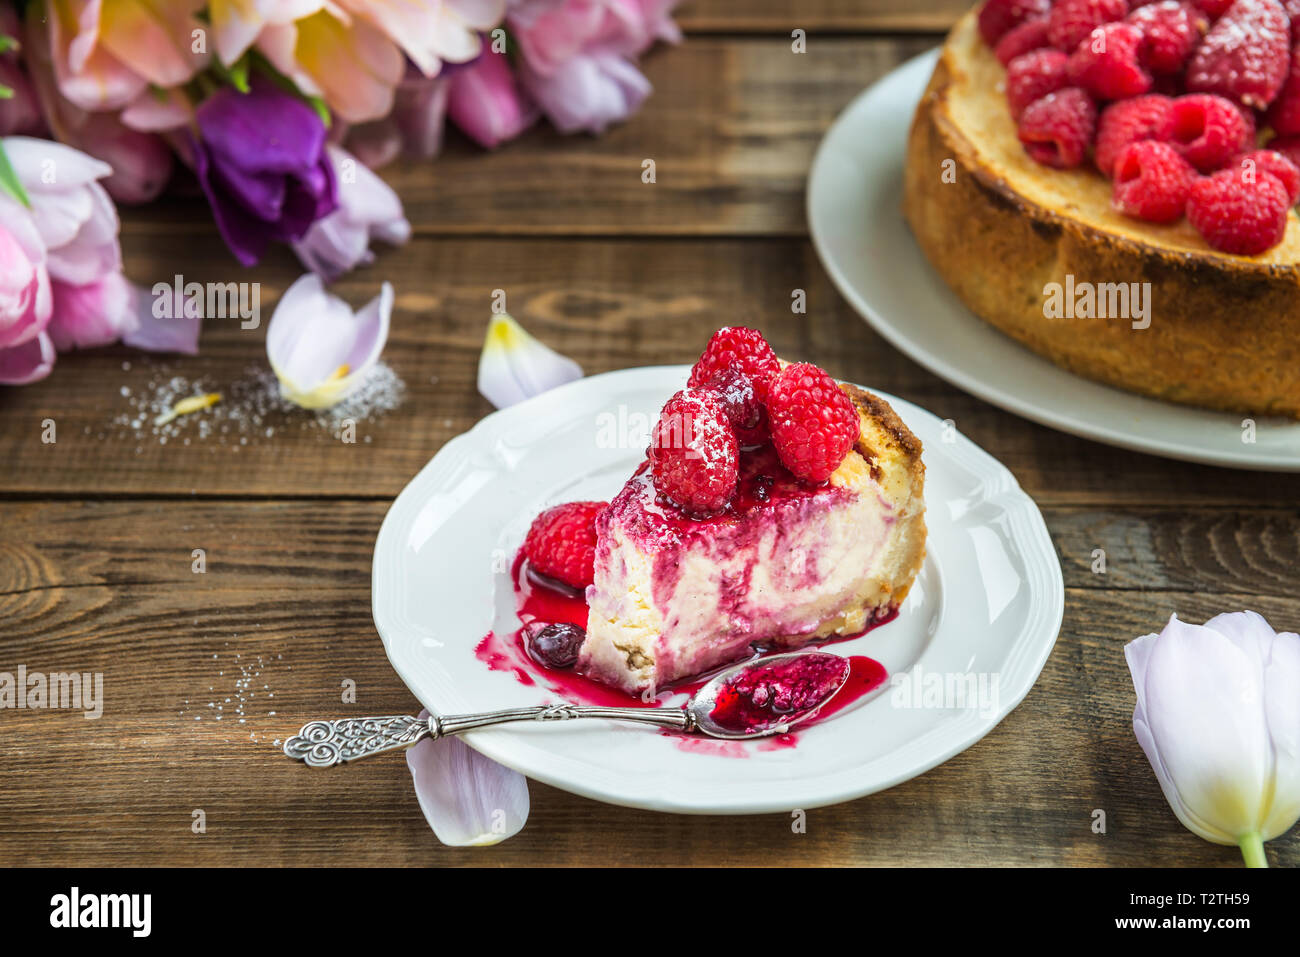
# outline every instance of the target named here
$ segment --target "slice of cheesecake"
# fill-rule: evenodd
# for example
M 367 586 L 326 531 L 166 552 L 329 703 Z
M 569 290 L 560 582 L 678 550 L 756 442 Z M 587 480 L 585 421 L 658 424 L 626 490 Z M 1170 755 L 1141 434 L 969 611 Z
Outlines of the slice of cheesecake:
M 885 401 L 852 385 L 841 385 L 858 410 L 862 428 L 857 444 L 825 485 L 811 486 L 790 475 L 769 445 L 741 453 L 739 487 L 727 510 L 707 519 L 691 518 L 657 494 L 644 463 L 597 520 L 594 584 L 587 589 L 588 631 L 577 669 L 596 679 L 635 694 L 652 695 L 665 685 L 748 656 L 752 646 L 786 650 L 835 635 L 855 635 L 892 614 L 908 593 L 924 557 L 925 533 L 921 444 Z

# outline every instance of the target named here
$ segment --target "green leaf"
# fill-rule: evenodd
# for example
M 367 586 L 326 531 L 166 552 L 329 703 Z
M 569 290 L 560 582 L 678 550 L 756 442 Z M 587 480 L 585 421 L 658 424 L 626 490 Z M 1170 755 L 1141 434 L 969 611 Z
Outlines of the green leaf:
M 13 98 L 15 92 L 12 88 L 0 84 L 0 100 L 5 100 Z
M 16 38 L 6 35 L 0 34 L 0 55 L 19 48 L 19 43 Z
M 27 208 L 31 207 L 30 198 L 18 177 L 4 149 L 3 143 L 0 139 L 0 188 L 10 195 L 22 205 Z

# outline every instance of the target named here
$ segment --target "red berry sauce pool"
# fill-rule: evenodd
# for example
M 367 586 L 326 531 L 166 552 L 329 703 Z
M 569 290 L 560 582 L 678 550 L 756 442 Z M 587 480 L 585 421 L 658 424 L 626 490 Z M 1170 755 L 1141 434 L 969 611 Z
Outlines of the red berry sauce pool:
M 550 624 L 570 624 L 586 630 L 588 610 L 582 593 L 531 571 L 520 552 L 511 568 L 517 611 L 522 627 L 510 634 L 489 633 L 476 647 L 476 656 L 491 669 L 512 674 L 521 684 L 543 687 L 567 701 L 578 704 L 621 707 L 680 706 L 712 676 L 706 675 L 664 688 L 649 702 L 593 680 L 572 669 L 549 668 L 534 659 L 527 649 L 529 634 Z M 794 672 L 768 675 L 768 685 L 785 683 L 792 685 L 779 701 L 763 699 L 756 706 L 751 697 L 748 704 L 729 698 L 721 721 L 771 721 L 792 702 L 801 702 L 805 713 L 820 680 L 823 688 L 833 670 L 837 682 L 840 669 L 823 667 L 814 669 L 797 681 Z M 848 662 L 849 676 L 840 689 L 802 727 L 809 727 L 848 707 L 882 685 L 888 676 L 882 664 L 863 655 L 840 659 Z M 676 738 L 683 750 L 742 757 L 749 755 L 744 742 L 725 742 L 665 730 L 663 734 Z M 757 740 L 761 751 L 788 748 L 796 743 L 795 731 Z M 872 624 L 868 631 L 894 619 L 896 611 Z M 835 638 L 820 645 L 860 637 L 855 635 Z M 723 706 L 724 694 L 720 692 L 715 711 Z M 792 712 L 787 712 L 780 723 L 790 720 Z M 770 669 L 761 669 L 754 674 L 765 675 Z M 743 698 L 743 692 L 737 688 L 735 698 Z

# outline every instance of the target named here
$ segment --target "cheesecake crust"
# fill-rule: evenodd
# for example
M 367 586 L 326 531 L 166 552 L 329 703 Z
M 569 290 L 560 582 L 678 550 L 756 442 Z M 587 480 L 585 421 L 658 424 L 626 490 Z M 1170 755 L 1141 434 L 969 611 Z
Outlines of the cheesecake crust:
M 980 39 L 971 13 L 950 34 L 912 124 L 904 173 L 903 212 L 930 264 L 973 312 L 1022 344 L 1076 374 L 1159 399 L 1229 411 L 1300 417 L 1300 222 L 1292 211 L 1283 243 L 1258 257 L 1235 256 L 1210 249 L 1186 221 L 1166 227 L 1129 220 L 1110 208 L 1110 185 L 1094 168 L 1062 171 L 1040 166 L 1023 153 L 1004 100 L 1002 67 Z M 1147 317 L 1068 315 L 1048 318 L 1044 305 L 1053 283 L 1060 289 L 1124 285 L 1146 297 Z

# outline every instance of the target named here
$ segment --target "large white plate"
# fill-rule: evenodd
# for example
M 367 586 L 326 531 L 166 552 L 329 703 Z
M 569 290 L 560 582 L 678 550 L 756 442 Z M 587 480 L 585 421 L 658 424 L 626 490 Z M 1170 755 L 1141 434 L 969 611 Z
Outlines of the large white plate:
M 822 724 L 803 730 L 795 748 L 763 751 L 758 742 L 738 742 L 743 758 L 681 750 L 679 741 L 644 728 L 608 722 L 514 725 L 477 731 L 465 737 L 471 747 L 538 780 L 592 798 L 629 806 L 688 813 L 743 813 L 783 811 L 835 803 L 887 788 L 933 767 L 979 740 L 1022 700 L 1033 684 L 1053 645 L 1063 615 L 1063 584 L 1058 560 L 1039 512 L 1005 467 L 929 413 L 905 401 L 889 399 L 926 446 L 929 556 L 899 618 L 859 639 L 828 646 L 842 654 L 870 654 L 894 673 L 996 676 L 996 698 L 957 707 L 901 707 L 890 686 Z M 640 368 L 583 379 L 487 417 L 470 431 L 449 441 L 396 499 L 381 528 L 373 560 L 373 613 L 391 663 L 424 706 L 444 714 L 559 701 L 540 686 L 524 686 L 508 674 L 490 670 L 474 656 L 475 646 L 488 631 L 517 629 L 507 569 L 529 523 L 541 509 L 564 500 L 612 497 L 644 455 L 646 429 L 668 397 L 686 382 L 688 368 Z
M 1287 471 L 1300 470 L 1300 423 L 1276 418 L 1258 419 L 1254 443 L 1243 441 L 1243 416 L 1196 409 L 1148 399 L 1075 376 L 1026 349 L 971 313 L 931 268 L 904 221 L 900 208 L 903 165 L 910 122 L 939 54 L 933 50 L 902 65 L 856 98 L 829 129 L 814 159 L 808 184 L 807 213 L 814 245 L 831 278 L 850 304 L 888 341 L 923 366 L 962 389 L 1018 415 L 1067 432 L 1129 449 L 1185 460 L 1242 468 Z

